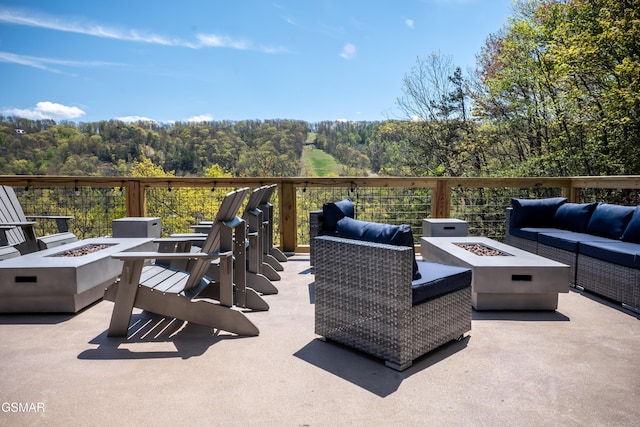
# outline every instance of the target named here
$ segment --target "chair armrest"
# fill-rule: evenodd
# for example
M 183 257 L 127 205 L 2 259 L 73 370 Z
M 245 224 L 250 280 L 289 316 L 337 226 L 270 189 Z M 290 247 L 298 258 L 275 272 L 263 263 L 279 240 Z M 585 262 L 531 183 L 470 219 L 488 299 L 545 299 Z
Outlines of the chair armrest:
M 75 218 L 72 216 L 66 216 L 44 215 L 27 215 L 26 218 L 41 219 L 50 219 L 55 221 L 59 233 L 68 232 L 69 230 L 68 224 L 68 220 Z
M 7 230 L 12 230 L 10 229 L 16 228 L 14 226 L 1 224 L 3 225 L 0 225 L 0 247 L 3 246 L 9 246 L 8 241 L 7 235 L 6 234 Z
M 34 221 L 18 221 L 16 222 L 2 222 L 1 221 L 0 226 L 17 227 L 25 228 L 26 227 L 31 227 L 37 223 Z
M 316 289 L 327 284 L 330 291 L 339 293 L 350 292 L 355 292 L 353 286 L 358 292 L 357 299 L 372 306 L 388 306 L 395 310 L 400 308 L 409 310 L 412 305 L 412 294 L 411 285 L 413 274 L 413 250 L 409 247 L 399 246 L 348 239 L 331 236 L 320 236 L 315 239 L 316 261 L 315 269 L 316 281 Z M 351 288 L 351 290 L 340 289 L 342 287 Z
M 206 240 L 207 236 L 206 234 L 198 233 L 187 233 L 183 234 L 174 234 L 169 237 L 160 238 L 154 239 L 154 243 L 175 243 L 189 241 L 193 242 L 204 241 Z
M 225 253 L 204 253 L 200 252 L 196 253 L 173 253 L 151 252 L 124 252 L 115 254 L 110 257 L 124 261 L 128 260 L 153 259 L 214 259 L 227 254 Z

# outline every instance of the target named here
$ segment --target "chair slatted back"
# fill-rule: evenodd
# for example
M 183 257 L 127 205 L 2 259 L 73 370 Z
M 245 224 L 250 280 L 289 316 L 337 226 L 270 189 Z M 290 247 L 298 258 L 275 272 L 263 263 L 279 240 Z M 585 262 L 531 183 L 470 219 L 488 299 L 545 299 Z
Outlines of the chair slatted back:
M 260 202 L 260 205 L 265 205 L 269 203 L 271 197 L 277 186 L 277 184 L 273 184 L 266 186 L 267 187 Z
M 262 239 L 263 253 L 268 254 L 273 246 L 273 206 L 270 202 L 273 193 L 277 187 L 277 183 L 267 186 L 258 208 L 263 211 L 263 220 L 267 222 L 267 226 L 264 231 L 264 238 Z
M 265 192 L 268 190 L 269 186 L 262 186 L 254 189 L 250 196 L 249 200 L 245 208 L 245 214 L 252 211 L 256 210 L 260 204 L 264 197 Z
M 247 187 L 228 193 L 223 200 L 202 247 L 202 252 L 211 253 L 219 251 L 220 247 L 220 236 L 222 224 L 233 220 L 237 217 L 239 209 L 249 190 Z M 185 286 L 185 291 L 199 285 L 209 266 L 212 260 L 200 259 L 191 264 L 189 271 L 190 275 Z
M 0 223 L 5 222 L 25 222 L 27 221 L 26 217 L 12 186 L 0 186 Z M 16 227 L 6 231 L 7 240 L 9 245 L 14 246 L 19 244 L 25 241 L 24 233 L 20 227 Z

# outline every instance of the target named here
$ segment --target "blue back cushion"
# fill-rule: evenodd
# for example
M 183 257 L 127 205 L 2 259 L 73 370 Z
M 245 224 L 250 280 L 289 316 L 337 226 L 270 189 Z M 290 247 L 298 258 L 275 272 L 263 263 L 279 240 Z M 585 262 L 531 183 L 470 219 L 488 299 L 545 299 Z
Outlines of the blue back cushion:
M 628 224 L 635 210 L 635 207 L 623 206 L 603 203 L 598 205 L 592 215 L 587 227 L 587 233 L 593 234 L 613 239 L 620 239 Z
M 636 243 L 640 243 L 640 206 L 637 206 L 626 228 L 621 237 L 621 240 Z
M 328 202 L 323 204 L 323 231 L 335 232 L 337 228 L 337 222 L 345 217 L 354 218 L 354 206 L 351 200 L 348 198 L 338 202 Z
M 399 225 L 395 225 L 385 224 L 356 220 L 349 217 L 345 217 L 337 222 L 337 235 L 341 237 L 378 243 L 384 243 L 399 246 L 404 246 L 411 247 L 413 251 L 413 281 L 421 278 L 415 258 L 414 240 L 411 228 L 407 224 Z
M 553 225 L 554 216 L 558 208 L 566 202 L 566 198 L 556 197 L 558 198 L 528 199 L 512 199 L 512 209 L 510 223 L 510 227 L 514 228 L 529 227 L 549 227 Z
M 555 213 L 553 223 L 555 227 L 572 231 L 583 233 L 585 232 L 591 216 L 599 203 L 595 202 L 593 203 L 578 204 L 574 203 L 565 203 L 559 206 Z

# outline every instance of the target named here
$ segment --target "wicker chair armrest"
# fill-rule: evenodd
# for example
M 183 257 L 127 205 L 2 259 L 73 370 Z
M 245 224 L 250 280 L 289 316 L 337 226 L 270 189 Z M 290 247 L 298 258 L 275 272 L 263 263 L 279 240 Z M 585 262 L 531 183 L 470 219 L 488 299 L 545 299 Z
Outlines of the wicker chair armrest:
M 383 305 L 392 306 L 394 310 L 399 308 L 406 309 L 410 308 L 412 304 L 412 293 L 411 289 L 413 253 L 412 248 L 385 244 L 368 242 L 329 236 L 321 236 L 316 238 L 316 264 L 315 268 L 316 282 L 326 280 L 334 284 L 342 282 L 345 289 L 331 286 L 331 290 L 339 292 L 355 292 L 362 301 L 366 301 L 373 306 Z

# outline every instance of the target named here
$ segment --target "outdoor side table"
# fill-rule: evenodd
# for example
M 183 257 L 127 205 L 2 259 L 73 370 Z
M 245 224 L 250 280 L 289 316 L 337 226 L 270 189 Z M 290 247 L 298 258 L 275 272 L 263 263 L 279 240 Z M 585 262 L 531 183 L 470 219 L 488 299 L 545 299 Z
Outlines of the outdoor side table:
M 162 226 L 160 217 L 126 217 L 125 218 L 115 219 L 112 222 L 112 236 L 115 238 L 160 238 Z
M 464 237 L 468 235 L 468 225 L 466 221 L 453 218 L 431 218 L 427 219 L 423 219 L 423 231 L 422 236 L 427 237 Z

